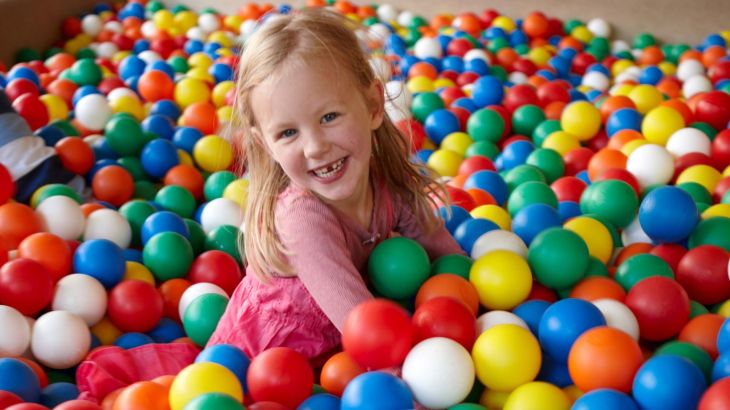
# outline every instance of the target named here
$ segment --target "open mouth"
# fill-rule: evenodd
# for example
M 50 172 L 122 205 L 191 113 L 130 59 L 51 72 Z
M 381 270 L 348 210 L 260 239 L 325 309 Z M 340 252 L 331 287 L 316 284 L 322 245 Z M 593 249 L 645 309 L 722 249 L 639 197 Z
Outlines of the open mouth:
M 347 156 L 340 159 L 325 166 L 309 171 L 319 178 L 329 178 L 334 176 L 343 169 Z

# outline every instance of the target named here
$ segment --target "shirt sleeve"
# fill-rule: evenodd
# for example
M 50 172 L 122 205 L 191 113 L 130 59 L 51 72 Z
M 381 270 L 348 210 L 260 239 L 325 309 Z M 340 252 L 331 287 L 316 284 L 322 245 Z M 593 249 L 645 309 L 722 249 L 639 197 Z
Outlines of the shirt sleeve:
M 360 273 L 353 264 L 341 225 L 331 209 L 314 197 L 305 194 L 292 199 L 280 199 L 276 212 L 276 223 L 277 233 L 282 243 L 289 252 L 288 262 L 320 308 L 341 333 L 347 314 L 358 304 L 373 297 L 367 288 Z
M 420 243 L 424 248 L 432 261 L 441 256 L 451 254 L 457 254 L 466 255 L 465 253 L 445 227 L 443 221 L 439 221 L 439 226 L 430 234 L 425 231 L 421 225 L 413 210 L 410 206 L 404 206 L 401 200 L 394 198 L 396 219 L 395 230 L 403 236 L 414 240 Z

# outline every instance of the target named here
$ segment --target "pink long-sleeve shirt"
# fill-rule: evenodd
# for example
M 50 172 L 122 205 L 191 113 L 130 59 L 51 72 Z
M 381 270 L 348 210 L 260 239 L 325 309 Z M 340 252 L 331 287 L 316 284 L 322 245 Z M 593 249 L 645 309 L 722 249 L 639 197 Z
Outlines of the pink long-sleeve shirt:
M 297 275 L 292 277 L 275 276 L 266 284 L 248 272 L 233 294 L 226 310 L 208 344 L 233 344 L 252 357 L 270 347 L 285 346 L 290 347 L 311 358 L 333 350 L 340 344 L 341 333 L 346 316 L 357 304 L 373 297 L 364 281 L 369 256 L 375 247 L 394 231 L 421 244 L 431 259 L 447 254 L 464 253 L 443 225 L 430 235 L 422 230 L 411 208 L 389 193 L 387 189 L 375 189 L 373 215 L 368 229 L 299 187 L 291 185 L 279 195 L 275 211 L 276 231 L 284 246 L 291 252 L 287 260 Z M 245 240 L 257 240 L 248 236 Z

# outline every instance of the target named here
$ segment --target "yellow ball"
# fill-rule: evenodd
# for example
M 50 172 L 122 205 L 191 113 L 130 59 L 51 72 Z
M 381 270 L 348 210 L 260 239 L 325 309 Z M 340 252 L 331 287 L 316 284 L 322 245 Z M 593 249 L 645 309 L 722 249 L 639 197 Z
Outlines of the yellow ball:
M 680 173 L 675 184 L 678 185 L 688 182 L 695 182 L 703 186 L 709 192 L 714 192 L 715 187 L 722 178 L 721 173 L 709 165 L 700 164 L 689 167 Z
M 593 33 L 585 26 L 579 26 L 574 28 L 570 34 L 574 38 L 575 38 L 585 44 L 588 44 L 593 38 Z
M 182 165 L 187 165 L 194 166 L 194 162 L 192 157 L 191 157 L 189 153 L 188 153 L 182 149 L 177 149 L 178 159 L 179 157 L 179 163 Z
M 486 205 L 482 205 L 474 208 L 470 213 L 473 218 L 480 218 L 489 220 L 498 225 L 500 229 L 504 230 L 511 231 L 511 216 L 505 209 L 497 205 L 490 204 Z
M 227 35 L 225 31 L 219 31 L 212 32 L 208 37 L 208 42 L 214 42 L 219 44 L 225 48 L 229 48 L 233 46 L 233 42 L 229 36 Z
M 567 386 L 562 389 L 572 404 L 573 403 L 584 394 L 579 388 L 574 385 L 569 385 L 571 386 Z
M 183 369 L 175 378 L 170 387 L 170 406 L 171 410 L 182 410 L 190 401 L 203 394 L 210 393 L 221 393 L 229 395 L 241 403 L 243 399 L 243 393 L 241 384 L 235 374 L 221 364 L 210 362 L 201 362 L 192 364 Z
M 562 130 L 577 137 L 581 141 L 586 141 L 595 136 L 601 126 L 601 113 L 594 105 L 586 101 L 576 101 L 566 106 L 561 115 L 560 123 Z
M 241 208 L 245 208 L 247 200 L 248 192 L 249 181 L 246 179 L 237 179 L 226 186 L 223 193 L 223 197 L 238 203 Z
M 414 76 L 408 80 L 406 85 L 408 90 L 412 93 L 429 92 L 433 92 L 435 89 L 433 82 L 433 80 L 425 76 Z
M 654 86 L 645 84 L 635 86 L 629 93 L 628 96 L 636 105 L 637 109 L 641 114 L 645 114 L 655 107 L 659 106 L 664 100 L 662 93 Z
M 188 58 L 187 62 L 190 67 L 202 67 L 206 69 L 210 67 L 213 63 L 213 59 L 207 54 L 203 52 L 196 52 Z
M 227 15 L 223 21 L 224 26 L 236 34 L 239 34 L 240 27 L 243 22 L 243 18 L 237 15 Z
M 231 106 L 223 106 L 219 108 L 216 111 L 219 121 L 221 124 L 229 122 L 233 116 L 233 110 Z
M 150 284 L 154 286 L 155 284 L 155 280 L 153 274 L 149 270 L 149 269 L 142 264 L 132 261 L 126 261 L 126 270 L 124 275 L 123 280 L 138 280 L 143 281 Z
M 674 109 L 666 106 L 659 106 L 649 111 L 643 119 L 641 127 L 642 133 L 648 142 L 664 146 L 673 133 L 685 127 L 685 121 L 682 115 Z
M 730 299 L 721 304 L 717 310 L 717 314 L 718 314 L 726 318 L 730 317 Z
M 632 84 L 618 84 L 616 85 L 610 89 L 609 94 L 612 96 L 628 96 L 628 95 L 635 86 Z
M 724 178 L 725 177 L 730 176 L 730 165 L 724 169 L 722 174 Z
M 589 250 L 589 254 L 607 265 L 613 253 L 613 241 L 610 233 L 604 224 L 592 218 L 584 216 L 580 216 L 571 219 L 564 224 L 564 228 L 574 232 L 583 239 Z
M 62 98 L 56 95 L 52 94 L 45 94 L 39 98 L 46 107 L 48 111 L 49 117 L 49 122 L 57 120 L 65 120 L 68 116 L 69 112 L 68 107 L 65 102 Z
M 101 320 L 91 327 L 91 331 L 99 340 L 102 345 L 112 345 L 117 338 L 122 335 L 123 332 L 121 331 L 105 316 Z
M 212 92 L 212 101 L 216 107 L 220 107 L 226 105 L 226 96 L 230 90 L 235 89 L 235 82 L 228 80 L 227 81 L 223 81 L 215 85 Z
M 427 163 L 428 166 L 442 176 L 447 176 L 451 177 L 457 175 L 460 165 L 463 160 L 462 156 L 455 152 L 447 149 L 438 149 L 429 156 Z
M 196 26 L 197 24 L 197 16 L 193 11 L 184 10 L 186 11 L 181 11 L 175 14 L 174 17 L 175 24 L 177 28 L 184 32 Z
M 40 196 L 42 195 L 46 188 L 47 188 L 52 184 L 46 184 L 37 188 L 33 193 L 31 197 L 29 202 L 32 208 L 36 208 L 38 205 Z
M 510 391 L 535 379 L 540 369 L 542 360 L 540 346 L 536 338 L 529 330 L 514 324 L 501 324 L 492 327 L 482 333 L 476 340 L 472 349 L 472 357 L 475 367 L 477 377 L 486 388 L 499 391 Z
M 465 156 L 466 152 L 469 147 L 473 142 L 472 138 L 467 134 L 463 132 L 455 132 L 446 136 L 441 143 L 441 148 L 453 151 L 462 156 Z
M 439 78 L 435 80 L 434 81 L 434 89 L 453 87 L 456 85 L 453 81 L 447 78 Z
M 208 172 L 214 172 L 227 169 L 231 164 L 233 160 L 233 149 L 230 143 L 222 137 L 215 135 L 207 135 L 198 140 L 194 146 L 193 151 L 193 157 L 201 169 Z
M 658 68 L 661 70 L 664 75 L 669 76 L 675 75 L 677 71 L 677 67 L 676 65 L 672 63 L 667 61 L 664 61 L 658 64 Z
M 474 262 L 470 270 L 469 280 L 477 290 L 481 304 L 487 308 L 492 310 L 496 309 L 509 310 L 524 301 L 530 293 L 532 286 L 532 274 L 528 263 L 519 254 L 505 250 L 496 250 L 483 255 Z
M 153 21 L 156 27 L 160 30 L 169 31 L 175 24 L 174 17 L 171 11 L 166 9 L 162 9 L 154 13 L 153 17 Z
M 516 28 L 516 24 L 510 17 L 504 16 L 499 16 L 494 18 L 492 22 L 491 26 L 501 28 L 508 33 L 512 31 Z
M 117 52 L 112 56 L 111 60 L 113 63 L 118 64 L 127 57 L 131 55 L 132 53 L 131 51 L 125 50 L 121 50 Z
M 113 112 L 116 113 L 122 112 L 129 113 L 139 121 L 143 121 L 145 117 L 145 113 L 143 105 L 140 100 L 130 95 L 123 95 L 109 102 Z
M 489 410 L 501 410 L 504 405 L 511 392 L 505 392 L 489 389 L 485 389 L 482 393 L 480 397 L 479 403 L 484 406 Z
M 630 67 L 635 66 L 634 62 L 631 61 L 626 59 L 620 59 L 615 62 L 611 67 L 612 76 L 615 77 Z
M 555 150 L 562 156 L 563 156 L 572 150 L 580 147 L 580 143 L 577 137 L 564 131 L 556 131 L 552 133 L 543 141 L 542 148 L 549 148 Z
M 722 216 L 720 217 L 730 218 L 730 204 L 724 203 L 720 203 L 711 206 L 704 211 L 701 215 L 701 219 L 709 219 L 707 218 Z
M 620 151 L 625 155 L 629 157 L 634 150 L 643 145 L 649 144 L 648 140 L 642 139 L 636 139 L 628 142 L 621 147 Z
M 174 99 L 182 109 L 186 108 L 192 104 L 198 102 L 205 102 L 209 101 L 211 92 L 209 87 L 205 82 L 198 79 L 190 78 L 185 78 L 176 83 L 174 91 Z
M 542 66 L 546 65 L 552 56 L 548 50 L 543 47 L 537 47 L 539 48 L 534 48 L 529 51 L 527 55 L 528 59 L 537 65 Z
M 205 82 L 211 85 L 215 83 L 215 79 L 208 71 L 207 67 L 198 66 L 190 69 L 185 75 L 189 78 L 200 80 Z
M 503 410 L 569 410 L 571 406 L 570 398 L 560 389 L 552 384 L 544 382 L 530 382 L 515 389 L 510 395 L 505 404 Z

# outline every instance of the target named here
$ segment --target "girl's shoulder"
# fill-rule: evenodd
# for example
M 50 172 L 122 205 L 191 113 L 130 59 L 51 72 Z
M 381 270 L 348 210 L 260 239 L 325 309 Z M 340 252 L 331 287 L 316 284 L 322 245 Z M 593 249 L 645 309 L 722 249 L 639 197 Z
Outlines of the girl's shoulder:
M 324 219 L 332 221 L 338 220 L 337 215 L 333 212 L 331 208 L 310 192 L 293 184 L 291 184 L 277 196 L 275 208 L 275 218 L 277 226 L 290 225 L 290 221 L 295 224 L 306 221 L 311 221 L 315 220 L 320 221 Z

